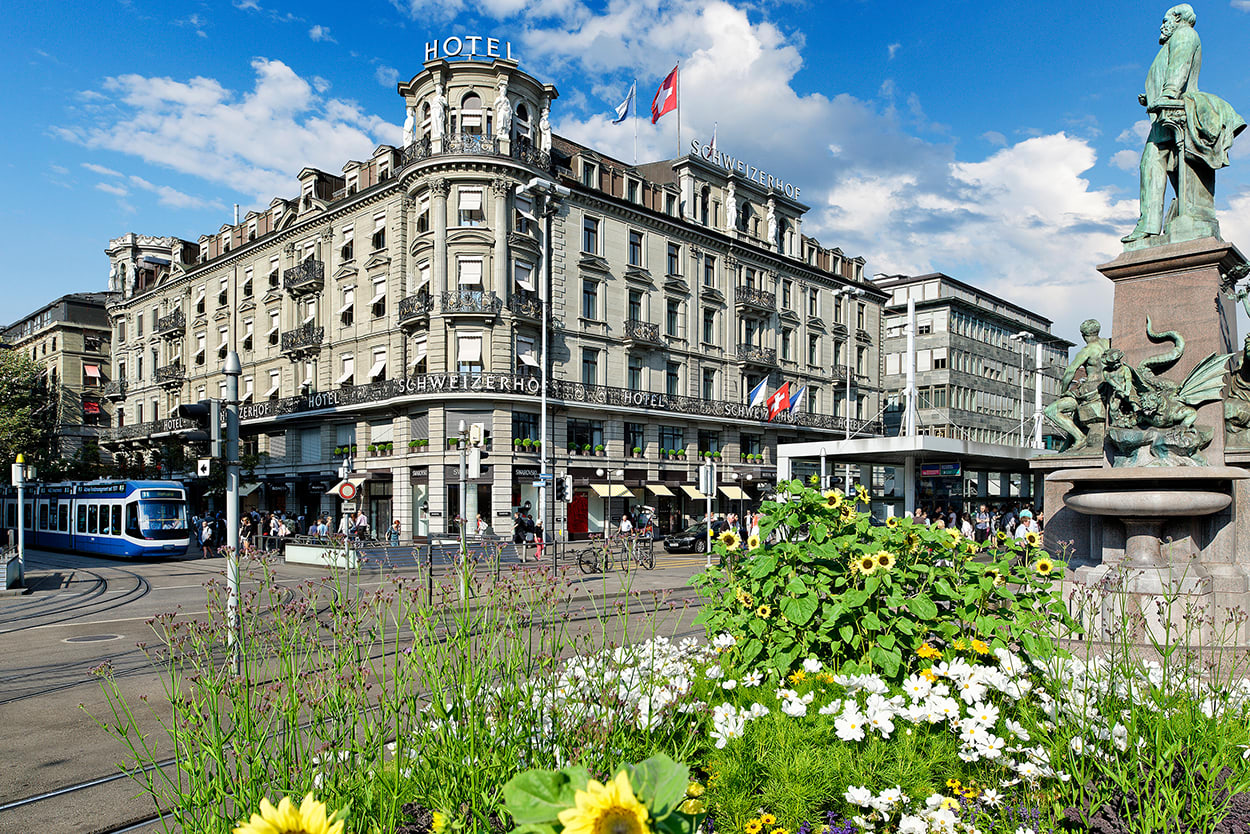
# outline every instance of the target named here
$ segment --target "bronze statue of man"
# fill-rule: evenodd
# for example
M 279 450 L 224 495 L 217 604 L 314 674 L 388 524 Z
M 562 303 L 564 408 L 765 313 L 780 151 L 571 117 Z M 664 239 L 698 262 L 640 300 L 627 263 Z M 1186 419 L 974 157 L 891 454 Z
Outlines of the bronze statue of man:
M 1201 41 L 1195 29 L 1197 18 L 1190 4 L 1179 4 L 1166 11 L 1160 29 L 1160 48 L 1147 73 L 1144 92 L 1138 95 L 1139 103 L 1146 107 L 1152 124 L 1140 160 L 1140 217 L 1133 231 L 1121 240 L 1130 247 L 1219 235 L 1214 206 L 1214 170 L 1228 165 L 1228 151 L 1235 136 L 1246 126 L 1244 121 L 1225 100 L 1197 90 L 1202 58 Z M 1164 213 L 1167 187 L 1169 180 L 1178 198 L 1166 218 Z
M 1076 355 L 1065 370 L 1059 388 L 1060 396 L 1045 408 L 1045 416 L 1072 438 L 1068 452 L 1089 446 L 1097 451 L 1101 448 L 1105 432 L 1107 413 L 1101 390 L 1104 377 L 1104 356 L 1110 348 L 1110 340 L 1100 337 L 1100 323 L 1093 318 L 1081 323 L 1080 332 L 1086 343 Z M 1083 366 L 1086 376 L 1074 386 L 1072 384 L 1076 374 Z

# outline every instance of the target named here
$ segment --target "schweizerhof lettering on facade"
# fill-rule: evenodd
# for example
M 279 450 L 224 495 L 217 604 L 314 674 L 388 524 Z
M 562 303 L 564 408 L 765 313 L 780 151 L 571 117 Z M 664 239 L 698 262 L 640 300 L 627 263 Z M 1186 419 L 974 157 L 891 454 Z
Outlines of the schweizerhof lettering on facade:
M 731 173 L 737 174 L 750 181 L 757 183 L 765 188 L 783 192 L 789 199 L 800 200 L 800 188 L 742 160 L 717 149 L 710 144 L 702 144 L 696 139 L 691 141 L 691 149 L 694 154 Z

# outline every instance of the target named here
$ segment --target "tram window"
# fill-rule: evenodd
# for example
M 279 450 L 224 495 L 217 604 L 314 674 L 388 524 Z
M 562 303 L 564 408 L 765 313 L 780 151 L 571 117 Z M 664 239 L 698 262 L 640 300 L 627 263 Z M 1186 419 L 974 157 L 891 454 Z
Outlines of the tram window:
M 131 501 L 126 506 L 126 535 L 136 538 L 142 537 L 139 527 L 138 518 L 137 502 Z
M 111 535 L 117 536 L 121 535 L 121 505 L 114 504 L 111 509 Z
M 87 515 L 87 509 L 85 504 L 79 504 L 77 508 L 77 532 L 81 534 L 85 534 L 87 529 L 86 521 Z
M 33 531 L 35 522 L 34 515 L 34 508 L 33 504 L 24 502 L 25 513 L 24 511 L 23 525 L 25 529 Z
M 39 530 L 48 530 L 48 518 L 49 508 L 47 502 L 41 502 L 39 506 Z
M 97 505 L 93 504 L 87 508 L 87 533 L 94 534 L 98 533 L 98 509 Z
M 58 531 L 67 533 L 70 531 L 69 514 L 69 508 L 68 504 L 63 503 L 58 506 Z

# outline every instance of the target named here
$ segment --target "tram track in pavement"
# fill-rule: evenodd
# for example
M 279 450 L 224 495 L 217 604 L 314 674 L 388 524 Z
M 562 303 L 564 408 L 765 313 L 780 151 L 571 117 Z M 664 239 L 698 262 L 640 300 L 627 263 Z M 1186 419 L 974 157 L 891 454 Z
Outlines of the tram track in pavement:
M 168 757 L 151 765 L 129 771 L 124 770 L 47 790 L 34 795 L 0 804 L 0 831 L 8 830 L 3 826 L 4 815 L 22 811 L 29 812 L 33 808 L 49 804 L 54 807 L 58 800 L 74 803 L 89 803 L 91 807 L 124 809 L 128 806 L 134 810 L 122 812 L 125 818 L 109 822 L 84 834 L 128 834 L 141 831 L 154 831 L 165 815 L 153 813 L 150 808 L 144 813 L 131 803 L 148 804 L 152 800 L 144 794 L 136 798 L 131 780 L 157 768 L 168 768 L 176 764 L 176 759 Z M 650 609 L 640 594 L 631 600 L 629 593 L 602 597 L 603 602 L 611 603 L 613 596 L 625 596 L 627 600 L 625 614 L 658 612 L 665 602 L 659 592 L 650 598 Z M 587 622 L 609 616 L 602 612 L 589 612 L 579 615 L 554 614 L 551 620 L 564 619 L 566 623 Z M 700 629 L 691 629 L 671 636 L 677 638 L 702 633 Z M 366 657 L 370 661 L 379 659 L 391 650 L 384 649 Z M 256 681 L 255 686 L 262 686 L 272 680 Z M 447 631 L 444 627 L 441 637 L 446 638 Z M 47 812 L 41 812 L 36 817 L 46 816 Z M 325 612 L 319 607 L 318 615 Z M 374 705 L 370 711 L 380 708 Z M 311 725 L 303 724 L 301 729 Z

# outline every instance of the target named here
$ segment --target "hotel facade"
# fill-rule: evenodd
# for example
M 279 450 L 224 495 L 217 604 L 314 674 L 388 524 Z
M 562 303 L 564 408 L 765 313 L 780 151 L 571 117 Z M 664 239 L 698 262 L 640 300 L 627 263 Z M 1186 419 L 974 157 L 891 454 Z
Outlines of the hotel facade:
M 541 453 L 551 474 L 573 477 L 572 501 L 552 508 L 555 532 L 577 538 L 600 532 L 634 503 L 654 507 L 662 530 L 677 529 L 705 512 L 696 471 L 705 459 L 718 462 L 717 511 L 736 510 L 774 480 L 777 443 L 879 433 L 882 310 L 888 294 L 864 279 L 862 262 L 803 234 L 799 189 L 698 142 L 679 158 L 633 166 L 550 133 L 557 92 L 507 60 L 449 60 L 439 57 L 399 88 L 407 117 L 403 147 L 379 146 L 368 160 L 347 162 L 340 175 L 305 167 L 296 198 L 279 198 L 194 241 L 128 234 L 109 243 L 115 423 L 107 442 L 125 455 L 150 455 L 190 427 L 172 415 L 179 404 L 225 396 L 224 358 L 231 349 L 240 354 L 241 446 L 261 461 L 245 484 L 245 505 L 303 515 L 340 512 L 340 469 L 345 466 L 376 531 L 398 518 L 405 536 L 450 533 L 461 504 L 460 426 L 481 440 L 465 480 L 467 514 L 507 536 L 515 507 L 537 508 Z M 795 408 L 769 421 L 764 407 L 747 404 L 752 387 L 767 377 L 769 393 L 786 384 L 805 393 Z M 539 449 L 544 281 L 549 295 L 547 444 Z M 542 197 L 522 187 L 536 178 L 560 185 L 560 196 Z

